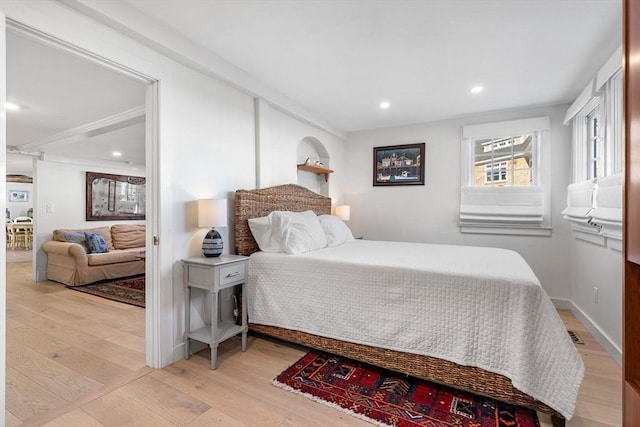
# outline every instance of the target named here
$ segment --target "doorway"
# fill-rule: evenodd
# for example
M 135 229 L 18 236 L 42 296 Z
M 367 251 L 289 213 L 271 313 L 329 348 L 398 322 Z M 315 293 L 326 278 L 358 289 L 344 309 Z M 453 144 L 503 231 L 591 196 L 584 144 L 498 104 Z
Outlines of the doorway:
M 157 309 L 154 304 L 157 299 L 152 297 L 157 283 L 157 272 L 153 267 L 157 254 L 157 248 L 151 244 L 153 231 L 157 228 L 157 209 L 156 205 L 158 186 L 153 177 L 157 177 L 157 136 L 158 82 L 153 79 L 40 33 L 15 22 L 7 22 L 6 30 L 0 29 L 6 37 L 7 46 L 16 40 L 36 47 L 42 53 L 71 58 L 73 71 L 93 69 L 114 81 L 128 82 L 127 89 L 140 86 L 139 109 L 135 107 L 127 109 L 124 114 L 116 110 L 105 108 L 106 99 L 97 95 L 97 90 L 88 87 L 79 97 L 86 96 L 84 107 L 93 98 L 102 108 L 96 116 L 83 123 L 68 121 L 62 128 L 52 132 L 49 124 L 49 135 L 26 134 L 22 139 L 15 139 L 12 128 L 12 117 L 7 113 L 7 138 L 4 144 L 9 151 L 33 157 L 35 180 L 33 194 L 35 225 L 33 268 L 33 280 L 43 280 L 46 276 L 46 258 L 40 247 L 43 241 L 51 239 L 51 232 L 56 226 L 50 217 L 74 206 L 77 212 L 78 200 L 84 200 L 84 182 L 80 185 L 82 198 L 67 204 L 69 192 L 78 190 L 78 185 L 38 186 L 38 162 L 54 163 L 61 168 L 75 161 L 77 169 L 69 174 L 77 176 L 77 170 L 91 170 L 105 165 L 109 168 L 117 168 L 119 160 L 96 158 L 96 154 L 107 148 L 106 138 L 126 140 L 126 134 L 133 129 L 142 135 L 141 145 L 136 150 L 137 155 L 142 157 L 142 168 L 139 172 L 147 177 L 146 222 L 146 293 L 147 307 L 143 316 L 145 325 L 144 340 L 147 365 L 156 367 L 159 359 L 156 332 L 153 322 Z M 10 66 L 21 57 L 13 54 L 2 46 L 7 55 L 7 72 L 7 101 L 13 101 L 21 107 L 19 99 L 11 99 L 13 91 Z M 72 101 L 74 97 L 61 92 L 61 84 L 50 98 L 43 100 L 47 107 L 56 110 L 56 102 Z M 16 88 L 32 94 L 39 91 L 35 84 Z M 134 160 L 121 160 L 122 166 L 133 167 L 141 163 Z M 58 124 L 65 120 L 59 105 L 56 112 Z M 31 67 L 19 66 L 27 72 L 37 71 L 38 65 L 33 63 Z M 47 203 L 47 198 L 53 195 L 62 202 Z M 32 112 L 37 109 L 27 103 L 23 107 Z M 89 83 L 76 76 L 76 83 Z M 4 409 L 4 396 L 1 396 L 0 409 Z M 49 177 L 41 177 L 41 183 L 48 181 Z M 85 140 L 83 147 L 77 144 Z M 40 130 L 36 125 L 31 130 Z M 3 285 L 2 294 L 7 290 Z M 84 215 L 84 207 L 79 211 Z M 76 221 L 84 223 L 84 218 Z M 6 268 L 2 275 L 6 277 Z

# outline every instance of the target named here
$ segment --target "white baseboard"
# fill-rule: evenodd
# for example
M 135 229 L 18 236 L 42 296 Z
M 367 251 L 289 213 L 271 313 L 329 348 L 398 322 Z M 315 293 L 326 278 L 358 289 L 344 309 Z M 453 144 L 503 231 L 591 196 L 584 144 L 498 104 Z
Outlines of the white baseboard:
M 622 366 L 622 350 L 609 338 L 607 334 L 602 331 L 599 326 L 574 303 L 572 301 L 564 299 L 552 299 L 554 306 L 559 309 L 569 309 L 574 315 L 587 329 L 593 336 L 604 348 L 607 352 L 614 360 L 618 365 Z
M 571 310 L 572 304 L 570 300 L 565 299 L 551 298 L 551 300 L 554 305 L 557 309 L 566 309 Z

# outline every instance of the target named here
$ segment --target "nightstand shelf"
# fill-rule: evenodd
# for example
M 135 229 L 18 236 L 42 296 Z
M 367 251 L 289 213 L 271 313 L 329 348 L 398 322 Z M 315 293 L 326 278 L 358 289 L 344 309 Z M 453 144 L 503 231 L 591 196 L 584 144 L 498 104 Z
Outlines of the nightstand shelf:
M 324 175 L 325 179 L 325 182 L 328 182 L 328 177 L 330 173 L 333 173 L 333 170 L 324 167 L 307 164 L 301 164 L 297 165 L 298 170 L 301 170 L 314 173 L 321 175 Z
M 242 298 L 242 317 L 240 326 L 230 319 L 221 320 L 219 312 L 220 299 L 219 290 L 241 286 L 243 295 L 246 295 L 246 282 L 249 258 L 244 256 L 230 255 L 223 255 L 219 257 L 208 258 L 196 257 L 182 260 L 184 267 L 185 301 L 186 305 L 185 312 L 185 332 L 184 336 L 185 360 L 191 357 L 190 340 L 195 340 L 207 344 L 211 349 L 211 369 L 217 369 L 217 348 L 219 343 L 239 334 L 242 335 L 241 350 L 246 351 L 247 331 L 247 315 L 246 298 Z M 191 305 L 192 288 L 201 289 L 207 291 L 211 308 L 211 315 L 210 324 L 190 332 Z
M 212 343 L 224 341 L 236 335 L 240 334 L 244 331 L 244 327 L 241 325 L 237 325 L 231 321 L 223 321 L 218 323 L 217 330 L 214 338 L 212 338 L 211 330 L 211 326 L 207 325 L 193 332 L 187 334 L 189 338 L 211 345 Z

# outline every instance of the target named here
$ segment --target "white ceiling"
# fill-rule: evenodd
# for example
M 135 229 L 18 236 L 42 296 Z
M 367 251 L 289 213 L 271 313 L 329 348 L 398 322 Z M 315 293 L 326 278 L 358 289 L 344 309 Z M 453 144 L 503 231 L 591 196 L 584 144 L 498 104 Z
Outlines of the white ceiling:
M 396 126 L 526 106 L 571 102 L 621 43 L 622 25 L 622 2 L 618 0 L 407 0 L 121 0 L 108 6 L 128 11 L 162 29 L 182 36 L 216 58 L 223 58 L 312 113 L 340 132 Z M 8 37 L 8 100 L 24 106 L 20 112 L 9 112 L 7 137 L 9 146 L 31 147 L 67 131 L 144 104 L 144 85 L 67 53 L 11 33 Z M 123 151 L 123 160 L 144 164 L 143 129 L 139 124 L 88 140 L 56 142 L 37 146 L 38 151 L 67 156 L 111 159 L 112 149 Z M 471 96 L 470 87 L 483 84 L 485 91 Z M 384 100 L 391 103 L 389 110 L 380 110 L 377 105 Z
M 7 36 L 7 100 L 21 106 L 19 111 L 7 111 L 7 145 L 10 151 L 42 152 L 68 157 L 86 159 L 115 160 L 111 154 L 113 150 L 122 151 L 123 157 L 117 160 L 144 165 L 144 123 L 139 119 L 137 124 L 114 126 L 118 130 L 104 134 L 92 127 L 91 137 L 80 132 L 88 125 L 138 107 L 145 107 L 145 86 L 128 77 L 102 67 L 68 52 L 39 42 L 15 32 L 9 32 Z M 9 173 L 30 171 L 32 162 L 30 156 L 8 155 L 7 169 Z
M 123 0 L 139 11 L 224 58 L 315 113 L 337 129 L 347 131 L 404 125 L 488 111 L 572 101 L 604 62 L 621 44 L 622 0 L 317 0 L 214 0 Z M 474 97 L 469 94 L 471 86 L 485 85 L 485 92 Z M 377 105 L 383 100 L 389 101 L 392 107 L 382 112 Z

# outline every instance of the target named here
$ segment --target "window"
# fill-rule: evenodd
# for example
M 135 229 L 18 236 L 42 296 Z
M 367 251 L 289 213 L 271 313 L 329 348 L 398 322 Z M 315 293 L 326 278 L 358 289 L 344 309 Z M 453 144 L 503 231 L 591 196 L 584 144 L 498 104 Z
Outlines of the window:
M 467 233 L 550 235 L 549 186 L 549 159 L 541 163 L 544 144 L 548 144 L 549 117 L 535 118 L 469 126 L 464 126 L 462 146 L 463 159 L 460 216 L 461 231 Z
M 586 142 L 588 155 L 587 162 L 588 164 L 589 178 L 597 178 L 604 175 L 604 171 L 602 166 L 604 157 L 603 152 L 604 145 L 600 133 L 601 126 L 599 125 L 600 117 L 599 107 L 595 109 L 585 117 L 585 124 L 587 128 L 586 135 Z
M 480 138 L 474 140 L 474 186 L 530 186 L 532 182 L 532 172 L 534 141 L 534 134 L 528 134 L 511 136 L 499 138 Z
M 572 168 L 571 183 L 567 190 L 567 206 L 562 213 L 565 218 L 570 221 L 575 238 L 621 250 L 622 222 L 622 179 L 624 138 L 623 115 L 623 85 L 621 68 L 622 58 L 621 47 L 612 56 L 569 108 L 566 114 L 564 124 L 572 123 Z
M 485 177 L 484 184 L 489 185 L 495 183 L 507 183 L 507 161 L 501 162 L 493 162 L 489 164 L 484 165 L 485 172 L 484 179 Z M 478 166 L 476 166 L 477 171 Z

